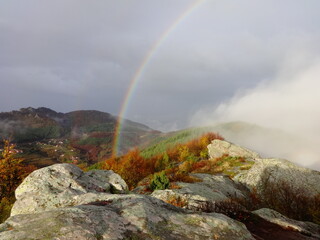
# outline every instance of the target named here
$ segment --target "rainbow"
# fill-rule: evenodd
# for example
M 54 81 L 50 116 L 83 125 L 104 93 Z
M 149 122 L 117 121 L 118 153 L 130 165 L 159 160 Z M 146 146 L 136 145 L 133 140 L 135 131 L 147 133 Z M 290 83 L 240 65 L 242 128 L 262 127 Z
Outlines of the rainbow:
M 120 144 L 121 134 L 123 123 L 124 118 L 128 108 L 130 100 L 131 99 L 140 79 L 148 65 L 153 56 L 167 38 L 183 20 L 187 17 L 196 9 L 203 3 L 207 0 L 196 0 L 186 8 L 186 10 L 171 24 L 169 28 L 164 31 L 160 37 L 147 52 L 143 60 L 136 71 L 132 78 L 128 87 L 124 98 L 122 102 L 116 125 L 113 144 L 112 153 L 113 156 L 117 156 L 119 152 L 119 148 Z

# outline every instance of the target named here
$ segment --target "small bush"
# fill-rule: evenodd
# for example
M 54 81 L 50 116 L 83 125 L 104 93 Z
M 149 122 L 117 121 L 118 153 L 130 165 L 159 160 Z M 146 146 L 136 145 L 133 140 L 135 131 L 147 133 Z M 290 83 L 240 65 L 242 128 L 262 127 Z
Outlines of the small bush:
M 10 215 L 11 209 L 13 205 L 14 199 L 14 198 L 9 199 L 5 197 L 1 199 L 0 204 L 0 223 L 4 222 Z
M 3 150 L 0 154 L 0 197 L 6 197 L 10 198 L 14 196 L 14 191 L 27 175 L 36 169 L 35 167 L 30 165 L 26 166 L 22 163 L 24 159 L 16 157 L 15 149 L 15 145 L 11 144 L 8 140 L 4 140 L 4 146 Z
M 0 198 L 0 223 L 4 221 L 5 219 L 9 217 L 12 206 L 15 200 L 14 192 L 18 186 L 28 174 L 36 169 L 33 165 L 26 166 L 22 164 L 23 159 L 16 157 L 15 149 L 15 145 L 11 144 L 8 140 L 4 140 L 4 145 L 3 150 L 0 154 Z
M 155 164 L 155 170 L 157 171 L 161 171 L 165 169 L 169 166 L 170 161 L 169 157 L 167 153 L 164 153 L 163 156 L 158 157 Z
M 262 193 L 262 204 L 277 211 L 290 218 L 303 221 L 311 221 L 320 224 L 320 194 L 312 196 L 309 196 L 306 191 L 302 187 L 294 189 L 287 182 L 283 181 L 278 181 L 280 182 L 264 185 L 266 186 Z
M 141 180 L 149 175 L 154 173 L 155 169 L 154 168 L 155 162 L 152 160 L 143 158 L 140 154 L 140 151 L 137 149 L 133 149 L 125 155 L 121 157 L 113 157 L 106 160 L 102 167 L 104 169 L 108 170 L 112 170 L 117 173 L 125 180 L 129 187 L 129 189 L 133 189 L 137 184 Z
M 214 208 L 214 212 L 221 213 L 230 217 L 241 221 L 245 219 L 247 214 L 245 213 L 247 212 L 245 207 L 240 203 L 244 202 L 239 199 L 233 198 L 231 198 L 227 200 L 221 202 L 215 203 Z
M 185 182 L 190 183 L 201 182 L 202 180 L 193 176 L 188 173 L 190 172 L 183 172 L 179 170 L 179 167 L 177 167 L 170 169 L 166 170 L 167 175 L 171 183 L 172 182 Z
M 185 199 L 184 199 L 180 196 L 170 196 L 169 199 L 166 200 L 165 202 L 166 202 L 177 207 L 178 207 L 182 208 L 187 207 L 188 203 L 189 202 Z
M 150 188 L 153 190 L 161 190 L 169 188 L 170 182 L 167 176 L 166 176 L 164 171 L 162 171 L 162 172 L 154 174 L 152 181 L 151 179 Z
M 95 170 L 102 169 L 104 164 L 103 162 L 98 162 L 96 163 L 91 165 L 85 168 L 86 171 Z

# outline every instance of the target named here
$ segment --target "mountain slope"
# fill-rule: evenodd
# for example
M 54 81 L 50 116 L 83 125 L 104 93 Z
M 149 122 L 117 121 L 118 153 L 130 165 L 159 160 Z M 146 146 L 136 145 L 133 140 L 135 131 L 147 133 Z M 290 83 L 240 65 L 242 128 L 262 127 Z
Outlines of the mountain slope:
M 315 169 L 320 169 L 317 152 L 319 152 L 318 148 L 302 137 L 277 129 L 268 128 L 257 125 L 244 122 L 230 122 L 228 123 L 221 123 L 211 126 L 190 128 L 179 131 L 162 134 L 151 142 L 143 149 L 142 154 L 143 156 L 148 157 L 164 152 L 168 148 L 173 146 L 178 143 L 184 143 L 198 137 L 207 132 L 215 132 L 219 134 L 228 141 L 233 142 L 254 150 L 264 157 L 275 157 L 289 159 L 298 164 Z
M 22 157 L 26 158 L 28 162 L 40 166 L 46 166 L 54 163 L 75 161 L 96 162 L 103 158 L 111 155 L 117 121 L 117 117 L 108 113 L 92 110 L 86 110 L 74 111 L 67 113 L 60 113 L 50 109 L 42 107 L 37 109 L 29 107 L 14 111 L 0 113 L 0 138 L 5 139 L 11 139 L 23 153 Z M 123 124 L 121 138 L 126 140 L 120 142 L 119 152 L 124 153 L 133 147 L 147 142 L 160 134 L 160 132 L 154 130 L 145 125 L 124 119 Z

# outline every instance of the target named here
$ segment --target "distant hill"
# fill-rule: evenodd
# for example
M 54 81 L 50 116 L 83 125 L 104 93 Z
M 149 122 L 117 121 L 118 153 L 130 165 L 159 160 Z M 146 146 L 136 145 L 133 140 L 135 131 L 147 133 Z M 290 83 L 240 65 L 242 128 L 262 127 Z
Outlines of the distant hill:
M 205 133 L 210 132 L 214 132 L 219 134 L 227 140 L 236 143 L 240 144 L 244 146 L 249 147 L 257 151 L 263 155 L 268 155 L 268 150 L 266 150 L 266 147 L 271 140 L 279 142 L 287 143 L 297 137 L 283 131 L 276 129 L 267 128 L 254 124 L 243 122 L 228 122 L 226 123 L 219 123 L 215 125 L 202 127 L 194 127 L 173 132 L 165 133 L 161 134 L 160 136 L 153 139 L 143 150 L 143 154 L 149 157 L 155 154 L 161 153 L 166 149 L 173 146 L 178 143 L 184 143 L 189 141 L 200 136 Z M 262 143 L 263 140 L 263 146 L 258 146 L 258 142 Z
M 57 112 L 48 108 L 33 108 L 29 107 L 14 111 L 0 113 L 0 138 L 10 139 L 16 144 L 19 151 L 27 163 L 31 163 L 41 167 L 61 162 L 72 162 L 92 164 L 111 156 L 115 132 L 117 117 L 108 113 L 92 110 L 82 110 L 65 113 Z M 215 125 L 203 127 L 196 127 L 168 133 L 162 133 L 142 124 L 128 120 L 124 120 L 121 135 L 119 150 L 119 155 L 124 154 L 133 147 L 140 147 L 142 156 L 149 157 L 163 152 L 168 148 L 172 147 L 178 143 L 185 143 L 207 132 L 216 132 L 229 141 L 254 150 L 265 157 L 276 157 L 289 159 L 300 165 L 319 169 L 319 165 L 315 165 L 315 158 L 317 161 L 317 148 L 306 139 L 288 133 L 278 129 L 271 129 L 244 122 L 238 122 L 220 123 Z
M 277 130 L 264 128 L 260 126 L 248 123 L 242 122 L 230 122 L 226 123 L 220 123 L 215 125 L 202 127 L 194 127 L 173 132 L 165 133 L 154 139 L 143 149 L 142 154 L 147 157 L 150 157 L 159 153 L 163 152 L 168 148 L 172 147 L 179 143 L 185 143 L 202 135 L 208 132 L 214 132 L 219 134 L 223 137 L 230 141 L 238 143 L 246 141 L 248 136 L 263 136 L 270 135 L 270 133 L 277 134 L 281 136 L 286 134 L 277 133 L 279 132 Z
M 178 143 L 185 143 L 207 132 L 214 132 L 219 134 L 228 141 L 235 143 L 254 150 L 264 157 L 273 157 L 289 159 L 299 165 L 315 169 L 320 169 L 318 162 L 318 146 L 314 144 L 307 139 L 282 130 L 264 127 L 254 124 L 239 121 L 237 122 L 219 123 L 215 125 L 203 127 L 196 127 L 168 133 L 164 133 L 153 139 L 142 151 L 142 155 L 146 157 L 150 157 L 157 154 L 162 153 L 168 148 L 173 146 Z
M 117 121 L 117 117 L 108 113 L 92 110 L 83 110 L 64 113 L 57 112 L 48 108 L 37 108 L 27 107 L 17 111 L 5 112 L 0 113 L 0 138 L 5 139 L 9 139 L 20 147 L 24 157 L 29 161 L 40 166 L 44 166 L 59 162 L 70 161 L 75 158 L 95 162 L 111 155 Z M 119 145 L 120 154 L 127 152 L 130 148 L 146 143 L 160 134 L 160 132 L 152 129 L 145 125 L 128 120 L 124 120 L 122 130 L 120 146 Z

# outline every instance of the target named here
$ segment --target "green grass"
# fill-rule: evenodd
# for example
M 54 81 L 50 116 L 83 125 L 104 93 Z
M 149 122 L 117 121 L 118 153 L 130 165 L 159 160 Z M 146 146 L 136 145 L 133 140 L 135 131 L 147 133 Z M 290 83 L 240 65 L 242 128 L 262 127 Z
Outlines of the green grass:
M 172 132 L 163 136 L 156 138 L 152 141 L 141 151 L 141 155 L 146 158 L 149 158 L 158 154 L 164 153 L 169 148 L 173 147 L 177 144 L 182 144 L 199 137 L 205 133 L 210 131 L 213 128 L 209 127 L 202 127 L 198 128 L 191 128 L 175 132 Z
M 100 162 L 96 163 L 87 167 L 86 170 L 86 171 L 95 170 L 103 169 L 104 162 Z
M 112 138 L 110 137 L 97 138 L 95 137 L 89 137 L 82 139 L 78 141 L 78 144 L 81 145 L 95 145 L 95 146 L 107 143 L 111 143 L 112 142 Z
M 252 166 L 255 163 L 244 158 L 228 156 L 224 158 L 219 162 L 219 166 L 221 166 L 222 170 L 223 173 L 231 177 L 232 178 L 240 172 L 240 171 L 245 170 L 249 170 Z
M 110 123 L 98 124 L 87 126 L 81 128 L 83 132 L 91 133 L 92 132 L 114 132 L 115 127 L 115 123 L 111 122 Z

